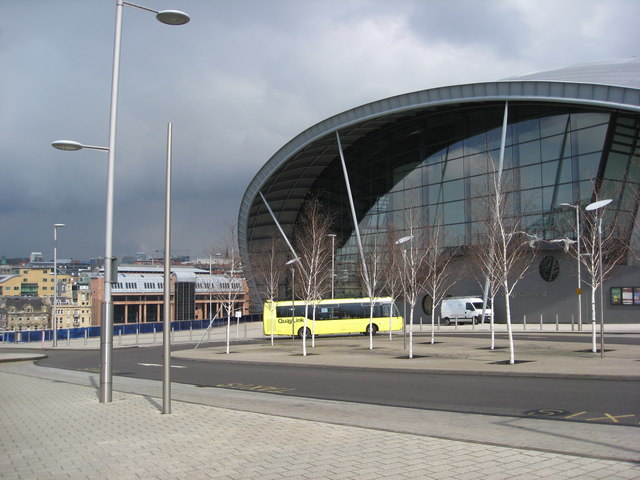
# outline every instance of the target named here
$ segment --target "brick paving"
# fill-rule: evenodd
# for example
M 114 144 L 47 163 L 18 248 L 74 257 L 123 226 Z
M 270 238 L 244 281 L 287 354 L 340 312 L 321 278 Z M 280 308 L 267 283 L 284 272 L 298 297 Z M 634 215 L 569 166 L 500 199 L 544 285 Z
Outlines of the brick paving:
M 113 403 L 99 404 L 96 388 L 21 375 L 0 370 L 0 479 L 92 479 L 111 478 L 134 479 L 306 479 L 476 479 L 627 479 L 640 478 L 640 463 L 552 453 L 533 449 L 513 448 L 341 425 L 233 410 L 179 401 L 172 401 L 172 415 L 161 415 L 156 398 L 115 391 Z

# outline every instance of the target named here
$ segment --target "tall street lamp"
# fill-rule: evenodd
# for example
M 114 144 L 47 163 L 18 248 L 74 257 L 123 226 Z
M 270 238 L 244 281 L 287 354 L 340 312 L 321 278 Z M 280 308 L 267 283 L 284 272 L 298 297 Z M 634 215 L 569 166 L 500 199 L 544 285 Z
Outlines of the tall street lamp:
M 296 257 L 286 262 L 286 266 L 290 266 L 291 270 L 292 280 L 292 345 L 295 341 L 295 263 L 300 261 L 300 257 Z M 273 332 L 273 327 L 272 330 Z
M 404 307 L 403 330 L 403 348 L 406 349 L 406 298 L 403 298 Z M 409 235 L 400 238 L 394 242 L 397 245 L 401 245 L 413 239 L 413 235 Z M 407 268 L 406 267 L 406 249 L 402 246 L 403 264 L 403 269 Z M 405 295 L 402 296 L 405 297 Z
M 604 326 L 603 303 L 603 270 L 602 247 L 602 218 L 605 206 L 612 202 L 612 199 L 606 199 L 594 202 L 586 206 L 584 210 L 591 211 L 595 211 L 597 216 L 598 226 L 598 233 L 599 243 L 598 247 L 599 251 L 598 258 L 599 256 L 599 267 L 600 301 L 600 346 L 601 358 L 604 358 Z M 601 210 L 600 213 L 596 211 Z
M 59 141 L 52 144 L 55 148 L 66 150 L 78 150 L 82 148 L 91 148 L 108 152 L 107 191 L 106 206 L 104 272 L 105 280 L 104 285 L 103 318 L 101 328 L 100 403 L 110 403 L 112 399 L 112 363 L 113 341 L 113 306 L 111 296 L 111 283 L 113 279 L 113 258 L 112 251 L 114 188 L 117 117 L 122 21 L 122 14 L 124 5 L 155 13 L 158 21 L 170 25 L 182 25 L 189 22 L 190 18 L 186 13 L 175 10 L 169 10 L 159 11 L 121 0 L 116 0 L 116 11 L 112 76 L 109 133 L 109 142 L 107 147 L 99 147 L 84 145 L 77 142 L 67 141 Z
M 332 247 L 331 266 L 331 299 L 334 299 L 335 274 L 335 242 L 336 234 L 330 234 L 327 236 L 331 238 Z
M 581 331 L 582 330 L 581 295 L 581 257 L 580 234 L 580 210 L 579 205 L 575 205 L 567 203 L 561 203 L 557 206 L 562 207 L 567 207 L 574 208 L 576 212 L 576 232 L 577 254 L 577 288 L 576 288 L 578 311 L 578 330 Z
M 57 303 L 57 291 L 58 287 L 57 282 L 57 229 L 65 227 L 65 224 L 58 223 L 53 225 L 54 229 L 54 290 L 52 316 L 52 325 L 53 347 L 57 347 L 57 319 L 56 315 Z

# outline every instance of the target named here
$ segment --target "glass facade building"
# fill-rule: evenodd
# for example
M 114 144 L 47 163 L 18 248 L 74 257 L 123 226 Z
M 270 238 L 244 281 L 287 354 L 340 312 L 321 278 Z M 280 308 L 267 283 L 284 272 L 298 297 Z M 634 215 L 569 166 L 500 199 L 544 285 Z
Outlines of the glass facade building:
M 557 207 L 561 203 L 584 206 L 599 198 L 614 198 L 606 210 L 605 221 L 618 221 L 618 228 L 630 237 L 637 235 L 638 197 L 640 183 L 640 62 L 635 59 L 580 66 L 492 83 L 457 86 L 416 92 L 369 104 L 332 117 L 300 134 L 273 156 L 258 173 L 245 193 L 238 221 L 240 248 L 245 256 L 279 232 L 259 193 L 265 198 L 286 233 L 291 231 L 307 198 L 318 197 L 333 216 L 333 230 L 337 234 L 336 255 L 339 287 L 354 288 L 356 244 L 336 134 L 340 135 L 360 230 L 364 237 L 392 227 L 402 232 L 408 209 L 418 212 L 418 226 L 442 225 L 447 246 L 465 247 L 482 241 L 484 217 L 480 206 L 488 200 L 499 163 L 505 110 L 508 105 L 504 154 L 502 164 L 504 191 L 509 191 L 509 214 L 520 217 L 527 232 L 545 240 L 576 236 L 570 225 L 576 212 Z M 556 315 L 573 307 L 564 299 L 547 296 L 559 287 L 548 288 L 549 279 L 531 274 L 524 286 L 534 299 L 546 294 Z M 629 262 L 611 282 L 640 288 L 640 270 Z M 560 252 L 552 252 L 561 268 L 553 280 L 568 285 L 575 281 L 570 260 Z M 479 287 L 462 283 L 453 294 L 477 293 Z

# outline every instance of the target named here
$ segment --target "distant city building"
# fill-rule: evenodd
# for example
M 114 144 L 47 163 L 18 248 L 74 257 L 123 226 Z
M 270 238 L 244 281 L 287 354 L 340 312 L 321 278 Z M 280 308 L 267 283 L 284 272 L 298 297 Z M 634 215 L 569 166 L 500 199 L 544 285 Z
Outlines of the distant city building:
M 41 297 L 54 296 L 54 281 L 53 268 L 45 267 L 38 267 L 23 266 L 12 268 L 9 274 L 0 275 L 0 297 L 5 296 L 20 296 Z M 72 287 L 71 277 L 69 275 L 58 273 L 57 277 L 58 287 L 58 295 L 62 297 L 71 297 Z
M 44 258 L 42 252 L 32 252 L 30 256 L 30 263 L 39 262 L 43 262 L 44 260 Z
M 34 330 L 41 330 L 49 328 L 50 319 L 51 305 L 48 299 L 36 297 L 12 296 L 0 298 L 0 329 L 13 331 Z
M 171 320 L 175 321 L 208 319 L 213 315 L 226 317 L 224 304 L 228 302 L 230 292 L 232 296 L 233 311 L 241 311 L 243 315 L 249 313 L 247 284 L 243 278 L 224 275 L 210 275 L 208 270 L 173 265 L 171 269 Z M 112 298 L 114 309 L 114 324 L 158 322 L 163 320 L 164 283 L 163 266 L 119 266 L 117 281 L 112 287 Z M 93 300 L 92 317 L 94 324 L 100 325 L 102 321 L 102 304 L 104 296 L 104 273 L 100 272 L 90 280 L 91 296 Z

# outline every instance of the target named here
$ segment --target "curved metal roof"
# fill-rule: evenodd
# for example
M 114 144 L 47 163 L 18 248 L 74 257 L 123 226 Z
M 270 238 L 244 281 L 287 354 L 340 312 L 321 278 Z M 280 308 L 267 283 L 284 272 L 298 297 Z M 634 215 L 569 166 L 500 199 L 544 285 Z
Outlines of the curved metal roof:
M 606 85 L 634 88 L 639 90 L 640 86 L 640 57 L 629 57 L 631 58 L 609 59 L 591 63 L 578 64 L 554 70 L 543 71 L 511 77 L 504 80 L 536 80 L 557 81 Z
M 336 137 L 335 132 L 339 131 L 345 151 L 358 139 L 390 123 L 423 109 L 443 109 L 499 102 L 525 102 L 529 101 L 609 108 L 640 112 L 640 59 L 635 57 L 621 60 L 610 60 L 525 75 L 498 81 L 441 87 L 403 94 L 363 105 L 333 116 L 301 132 L 273 155 L 257 173 L 246 190 L 241 203 L 238 220 L 238 238 L 241 253 L 246 256 L 248 249 L 248 228 L 257 229 L 268 222 L 266 208 L 262 205 L 259 192 L 265 193 L 280 222 L 292 226 L 303 199 L 316 178 L 337 155 Z M 255 222 L 258 215 L 264 220 Z M 254 219 L 250 226 L 250 218 Z

